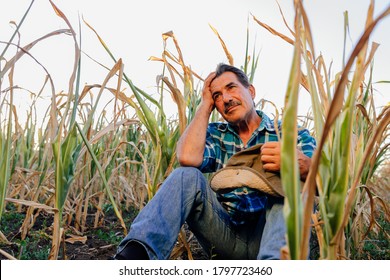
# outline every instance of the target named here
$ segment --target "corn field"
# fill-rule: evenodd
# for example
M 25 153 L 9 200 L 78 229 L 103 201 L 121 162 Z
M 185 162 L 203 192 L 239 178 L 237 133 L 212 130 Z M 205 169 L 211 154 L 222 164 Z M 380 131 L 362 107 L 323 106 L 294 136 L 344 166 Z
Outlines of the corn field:
M 1 38 L 0 53 L 0 221 L 4 222 L 4 216 L 14 212 L 22 214 L 22 222 L 17 230 L 21 241 L 29 242 L 40 214 L 50 218 L 49 230 L 50 250 L 47 255 L 48 259 L 64 258 L 68 239 L 84 241 L 89 230 L 100 226 L 104 221 L 107 207 L 112 210 L 124 236 L 129 228 L 123 212 L 133 209 L 139 210 L 152 198 L 165 178 L 177 167 L 175 148 L 181 134 L 192 119 L 200 102 L 203 77 L 185 63 L 179 39 L 173 32 L 162 33 L 163 49 L 160 57 L 150 57 L 151 63 L 161 63 L 162 73 L 157 77 L 158 97 L 138 87 L 136 82 L 127 76 L 123 61 L 111 51 L 110 46 L 94 27 L 84 20 L 79 23 L 85 25 L 112 62 L 108 65 L 97 62 L 96 67 L 106 70 L 106 79 L 83 85 L 80 79 L 84 57 L 81 46 L 81 36 L 54 1 L 50 1 L 53 11 L 67 25 L 66 29 L 55 30 L 22 47 L 19 43 L 19 30 L 34 1 L 17 24 L 13 36 L 7 40 Z M 310 25 L 302 1 L 295 0 L 295 25 L 288 27 L 290 34 L 282 34 L 252 14 L 250 19 L 257 23 L 259 31 L 269 32 L 280 38 L 280 44 L 289 44 L 294 51 L 289 79 L 286 83 L 285 104 L 282 109 L 275 108 L 275 116 L 283 121 L 282 142 L 283 155 L 282 178 L 292 188 L 286 189 L 285 212 L 288 246 L 282 250 L 285 259 L 304 259 L 312 238 L 316 240 L 317 259 L 344 259 L 373 257 L 363 254 L 365 250 L 382 250 L 381 258 L 390 259 L 389 236 L 389 181 L 390 175 L 389 144 L 390 102 L 379 110 L 374 103 L 375 84 L 372 75 L 374 57 L 379 44 L 369 44 L 370 34 L 390 12 L 390 6 L 374 19 L 373 2 L 368 9 L 365 29 L 343 66 L 333 74 L 325 57 L 314 48 Z M 39 93 L 19 88 L 14 83 L 13 74 L 18 68 L 20 57 L 29 56 L 34 60 L 33 52 L 35 46 L 53 36 L 71 36 L 74 49 L 73 66 L 67 89 L 59 92 L 45 66 L 36 61 L 44 74 L 44 82 Z M 318 143 L 310 173 L 302 191 L 300 187 L 295 151 L 296 128 L 297 122 L 311 131 Z M 250 51 L 248 30 L 244 62 L 240 65 L 252 82 L 261 56 L 254 50 Z M 14 95 L 17 90 L 25 91 L 31 97 L 25 123 L 20 123 L 20 114 L 14 105 Z M 191 260 L 193 249 L 183 228 L 172 256 L 173 260 L 185 252 Z M 19 258 L 7 250 L 14 242 L 2 227 L 0 231 L 0 253 L 4 258 L 15 259 Z M 298 116 L 297 110 L 300 94 L 304 91 L 310 94 L 312 110 L 304 117 Z M 38 104 L 43 93 L 49 93 L 51 98 L 43 119 L 37 118 Z M 230 64 L 237 64 L 218 31 L 212 27 Z M 166 98 L 168 94 L 174 100 L 177 112 L 176 117 L 168 117 Z M 101 95 L 111 96 L 110 104 L 101 104 Z M 370 249 L 365 246 L 369 239 L 380 240 Z M 268 101 L 262 100 L 257 106 L 260 110 Z M 220 117 L 214 112 L 212 122 Z

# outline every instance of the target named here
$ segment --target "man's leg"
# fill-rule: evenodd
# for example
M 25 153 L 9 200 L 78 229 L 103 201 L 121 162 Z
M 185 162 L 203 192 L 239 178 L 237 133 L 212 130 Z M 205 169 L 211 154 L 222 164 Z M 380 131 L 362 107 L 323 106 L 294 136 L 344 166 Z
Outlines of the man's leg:
M 262 236 L 260 244 L 260 249 L 258 254 L 257 259 L 280 259 L 280 249 L 286 245 L 286 230 L 284 218 L 283 213 L 283 199 L 269 198 L 266 213 L 266 219 Z
M 188 224 L 200 240 L 202 245 L 205 246 L 208 253 L 212 253 L 216 252 L 222 257 L 241 258 L 246 255 L 247 245 L 235 230 L 231 228 L 229 217 L 223 208 L 217 200 L 215 194 L 209 187 L 207 181 L 198 169 L 189 167 L 175 169 L 162 185 L 154 197 L 141 211 L 132 224 L 129 233 L 120 244 L 116 258 L 120 259 L 126 252 L 127 248 L 134 246 L 135 242 L 144 247 L 150 259 L 168 259 L 177 239 L 181 227 L 188 218 Z
M 259 247 L 262 229 L 265 223 L 257 222 L 263 220 L 261 217 L 266 215 L 257 214 L 252 221 L 248 221 L 245 225 L 241 225 L 237 226 L 232 223 L 229 215 L 216 198 L 215 193 L 208 186 L 205 193 L 207 195 L 202 204 L 195 205 L 192 211 L 187 219 L 187 223 L 199 242 L 210 258 L 217 259 L 256 259 Z

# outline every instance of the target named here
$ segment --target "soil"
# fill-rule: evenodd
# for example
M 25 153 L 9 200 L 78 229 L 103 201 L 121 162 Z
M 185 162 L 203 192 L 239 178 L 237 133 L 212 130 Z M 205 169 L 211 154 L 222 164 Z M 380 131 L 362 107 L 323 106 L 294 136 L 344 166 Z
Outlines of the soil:
M 66 242 L 62 242 L 58 259 L 75 260 L 108 260 L 112 259 L 116 252 L 118 244 L 124 237 L 124 231 L 113 211 L 107 211 L 100 220 L 98 227 L 90 227 L 86 230 L 82 234 L 75 229 L 72 223 L 65 227 L 65 238 Z M 20 227 L 24 219 L 24 212 L 17 215 L 11 211 L 4 213 L 0 225 L 0 229 L 9 242 L 9 243 L 0 242 L 0 249 L 17 259 L 47 259 L 51 247 L 52 223 L 53 219 L 51 215 L 44 212 L 40 212 L 32 228 L 23 242 L 21 239 Z M 191 252 L 193 259 L 207 259 L 207 258 L 195 237 L 186 228 L 185 231 Z M 183 246 L 178 243 L 174 251 L 175 252 L 174 259 L 188 259 L 188 253 Z M 136 215 L 136 211 L 124 211 L 122 214 L 125 220 L 125 224 L 129 226 Z M 87 225 L 93 225 L 95 215 L 92 214 L 87 217 Z M 0 252 L 0 260 L 4 260 L 8 258 Z M 81 239 L 77 242 L 71 239 Z
M 71 222 L 64 227 L 65 235 L 65 242 L 62 242 L 58 259 L 75 260 L 111 260 L 115 254 L 119 243 L 124 237 L 124 231 L 119 222 L 118 219 L 112 210 L 108 210 L 100 217 L 98 225 L 94 227 L 95 214 L 88 215 L 86 225 L 89 227 L 82 233 L 76 230 L 73 222 Z M 38 260 L 43 260 L 48 259 L 51 243 L 53 215 L 42 211 L 37 214 L 37 218 L 33 226 L 29 231 L 25 240 L 21 240 L 21 234 L 20 229 L 25 217 L 25 212 L 19 212 L 14 208 L 5 211 L 0 222 L 0 260 L 4 260 L 10 258 L 1 252 L 4 252 L 17 259 Z M 209 259 L 194 236 L 185 225 L 183 228 L 188 245 L 188 251 L 182 242 L 177 242 L 170 259 L 180 260 L 184 259 L 205 260 Z M 315 232 L 311 236 L 311 246 L 310 259 L 318 259 L 319 255 L 319 248 Z M 138 212 L 135 209 L 127 211 L 123 210 L 122 214 L 125 224 L 129 227 Z M 2 242 L 1 234 L 3 234 L 9 243 Z M 378 259 L 388 259 L 389 255 L 385 256 L 379 255 Z M 372 254 L 362 258 L 365 259 L 372 259 Z M 385 247 L 389 244 L 386 240 Z
M 90 226 L 83 234 L 74 229 L 74 224 L 71 223 L 65 227 L 65 242 L 62 242 L 58 259 L 75 260 L 111 260 L 115 254 L 119 243 L 124 237 L 124 231 L 113 211 L 107 211 L 100 220 L 97 227 Z M 5 213 L 0 224 L 0 229 L 10 243 L 6 244 L 0 242 L 0 249 L 17 259 L 28 259 L 32 260 L 43 259 L 47 259 L 51 246 L 52 224 L 53 220 L 52 215 L 44 212 L 40 212 L 37 217 L 36 221 L 23 242 L 21 239 L 20 226 L 24 220 L 25 214 L 10 211 Z M 209 259 L 205 253 L 194 235 L 189 230 L 185 224 L 182 231 L 185 233 L 190 253 L 185 247 L 182 242 L 178 242 L 172 253 L 171 259 L 182 260 L 188 259 L 201 260 L 205 260 Z M 130 225 L 136 215 L 136 211 L 132 210 L 122 212 L 126 225 Z M 87 225 L 93 225 L 95 214 L 90 214 L 87 219 Z M 4 260 L 8 258 L 0 253 L 0 260 Z M 312 243 L 311 245 L 318 248 L 318 244 Z

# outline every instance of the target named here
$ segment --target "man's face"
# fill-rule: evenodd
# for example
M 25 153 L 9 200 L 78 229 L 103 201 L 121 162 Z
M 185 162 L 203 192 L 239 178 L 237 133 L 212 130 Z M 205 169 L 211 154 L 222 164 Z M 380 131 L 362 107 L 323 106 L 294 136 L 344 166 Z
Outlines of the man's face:
M 247 120 L 250 114 L 254 108 L 253 100 L 255 96 L 255 89 L 251 84 L 248 89 L 242 85 L 235 74 L 232 72 L 225 72 L 211 82 L 210 88 L 213 99 L 217 110 L 227 122 L 234 124 Z

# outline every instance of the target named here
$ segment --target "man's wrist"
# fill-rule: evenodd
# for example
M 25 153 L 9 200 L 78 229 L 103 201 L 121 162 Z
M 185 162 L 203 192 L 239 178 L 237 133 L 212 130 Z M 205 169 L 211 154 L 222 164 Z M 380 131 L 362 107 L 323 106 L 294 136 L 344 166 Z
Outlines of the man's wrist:
M 209 117 L 214 109 L 214 104 L 210 102 L 208 102 L 202 101 L 199 107 L 198 111 L 202 111 L 201 112 L 209 115 L 206 116 Z

